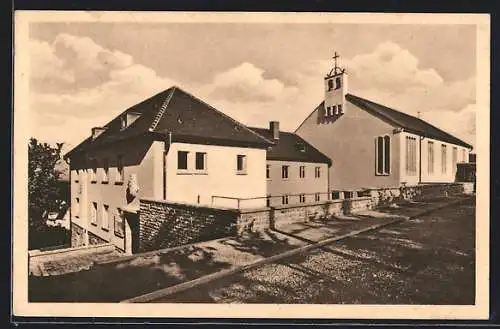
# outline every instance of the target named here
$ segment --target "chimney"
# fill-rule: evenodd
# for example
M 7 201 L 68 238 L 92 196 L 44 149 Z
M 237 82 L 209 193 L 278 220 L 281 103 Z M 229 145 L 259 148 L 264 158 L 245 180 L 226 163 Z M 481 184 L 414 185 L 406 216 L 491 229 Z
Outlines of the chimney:
M 106 128 L 102 127 L 93 127 L 92 130 L 92 140 L 96 139 L 97 137 L 105 131 L 106 131 Z
M 277 121 L 271 121 L 269 125 L 269 129 L 273 136 L 273 139 L 277 140 L 278 138 L 279 140 L 279 122 Z

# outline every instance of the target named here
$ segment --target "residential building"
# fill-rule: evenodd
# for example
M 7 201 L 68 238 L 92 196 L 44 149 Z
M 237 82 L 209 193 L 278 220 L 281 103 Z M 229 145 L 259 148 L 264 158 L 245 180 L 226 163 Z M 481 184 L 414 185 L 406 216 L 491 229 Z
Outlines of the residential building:
M 279 122 L 273 120 L 269 125 L 269 129 L 249 127 L 254 131 L 265 138 L 274 142 L 274 145 L 268 148 L 266 159 L 266 168 L 267 190 L 268 197 L 267 206 L 277 206 L 283 204 L 309 203 L 328 200 L 329 196 L 328 179 L 328 171 L 332 161 L 325 155 L 295 133 L 280 131 L 279 126 Z
M 71 227 L 74 232 L 72 245 L 110 242 L 127 253 L 134 251 L 139 222 L 136 214 L 140 198 L 150 198 L 178 203 L 234 207 L 235 198 L 249 199 L 242 207 L 264 207 L 267 193 L 266 178 L 266 151 L 273 143 L 192 95 L 176 87 L 172 87 L 128 109 L 102 127 L 93 128 L 90 136 L 64 156 L 70 163 L 71 197 Z
M 468 162 L 471 145 L 421 119 L 357 96 L 348 93 L 348 76 L 346 70 L 335 64 L 334 68 L 324 78 L 325 98 L 300 125 L 294 132 L 333 160 L 334 165 L 329 168 L 329 186 L 331 190 L 356 190 L 366 188 L 395 187 L 406 184 L 454 182 L 457 163 Z

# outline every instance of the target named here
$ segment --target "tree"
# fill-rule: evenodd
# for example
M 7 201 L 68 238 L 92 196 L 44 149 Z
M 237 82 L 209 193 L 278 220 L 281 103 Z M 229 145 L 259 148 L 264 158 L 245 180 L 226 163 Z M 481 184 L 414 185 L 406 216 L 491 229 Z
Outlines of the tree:
M 31 242 L 31 237 L 38 234 L 42 231 L 47 229 L 46 221 L 50 212 L 59 211 L 62 201 L 60 197 L 60 190 L 58 182 L 60 172 L 56 169 L 56 165 L 61 158 L 61 151 L 63 144 L 59 142 L 55 148 L 46 143 L 42 143 L 32 137 L 29 142 L 28 167 L 28 186 L 29 194 L 28 199 L 29 233 Z

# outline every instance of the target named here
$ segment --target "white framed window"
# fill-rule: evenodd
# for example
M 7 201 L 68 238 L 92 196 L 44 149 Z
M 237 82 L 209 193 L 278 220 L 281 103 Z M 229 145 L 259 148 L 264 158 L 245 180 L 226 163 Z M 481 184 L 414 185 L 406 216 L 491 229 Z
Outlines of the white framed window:
M 457 169 L 456 169 L 458 153 L 457 147 L 453 147 L 452 150 L 452 170 L 453 174 L 455 174 Z
M 335 89 L 340 89 L 341 87 L 341 79 L 340 77 L 336 77 L 335 82 Z
M 428 161 L 428 174 L 431 175 L 434 173 L 434 144 L 432 141 L 428 141 L 427 146 L 428 144 L 428 157 L 427 155 Z
M 125 234 L 125 223 L 123 215 L 123 212 L 121 208 L 117 208 L 113 215 L 114 228 L 114 232 L 115 236 L 123 238 Z
M 77 196 L 77 198 L 75 198 L 73 207 L 74 215 L 75 218 L 79 218 L 80 216 L 80 200 Z
M 446 144 L 442 144 L 441 147 L 441 171 L 444 175 L 447 171 L 447 148 Z
M 299 169 L 299 177 L 301 178 L 305 178 L 305 166 L 300 166 Z
M 316 168 L 315 166 L 315 178 L 320 178 L 321 174 L 321 169 L 318 165 Z
M 190 152 L 184 151 L 178 151 L 177 154 L 177 169 L 180 170 L 187 170 L 188 168 L 188 153 Z
M 246 155 L 237 155 L 237 174 L 246 174 L 247 172 L 247 159 Z
M 91 183 L 96 183 L 97 181 L 97 175 L 98 161 L 95 159 L 94 159 L 91 161 L 90 176 Z
M 305 203 L 305 194 L 300 194 L 299 197 L 299 202 L 301 203 Z
M 119 184 L 124 182 L 124 170 L 123 157 L 122 155 L 118 155 L 117 158 L 117 174 L 116 178 L 115 183 Z
M 289 175 L 289 166 L 287 165 L 283 165 L 282 168 L 282 179 L 288 179 Z
M 333 79 L 329 79 L 327 82 L 327 91 L 329 91 L 333 90 L 334 84 L 334 83 Z
M 196 152 L 195 157 L 195 169 L 201 171 L 205 171 L 207 168 L 206 161 L 207 163 L 207 153 L 203 152 Z
M 282 195 L 282 204 L 288 204 L 289 198 L 288 200 L 288 195 Z
M 378 136 L 375 143 L 376 163 L 376 175 L 389 175 L 390 173 L 391 150 L 390 141 L 390 136 L 386 135 L 384 136 Z
M 102 183 L 108 183 L 109 177 L 109 162 L 107 158 L 103 159 L 103 172 Z
M 320 193 L 315 193 L 315 200 L 316 202 L 320 201 Z
M 96 225 L 97 225 L 97 208 L 98 210 L 97 202 L 92 202 L 90 206 L 90 220 L 91 224 Z
M 108 231 L 109 229 L 109 205 L 103 205 L 102 211 L 102 215 L 101 226 L 103 230 Z
M 406 165 L 406 174 L 409 175 L 416 175 L 417 171 L 417 154 L 416 137 L 406 136 L 406 151 L 405 155 Z

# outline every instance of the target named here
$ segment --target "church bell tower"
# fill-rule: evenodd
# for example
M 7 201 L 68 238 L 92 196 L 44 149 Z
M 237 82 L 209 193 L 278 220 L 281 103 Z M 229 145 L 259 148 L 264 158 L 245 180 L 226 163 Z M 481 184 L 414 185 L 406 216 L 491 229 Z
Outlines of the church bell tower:
M 323 115 L 324 118 L 336 118 L 345 113 L 345 97 L 347 93 L 347 75 L 346 70 L 338 65 L 338 60 L 340 57 L 336 51 L 333 56 L 334 62 L 334 66 L 324 78 L 325 92 Z

